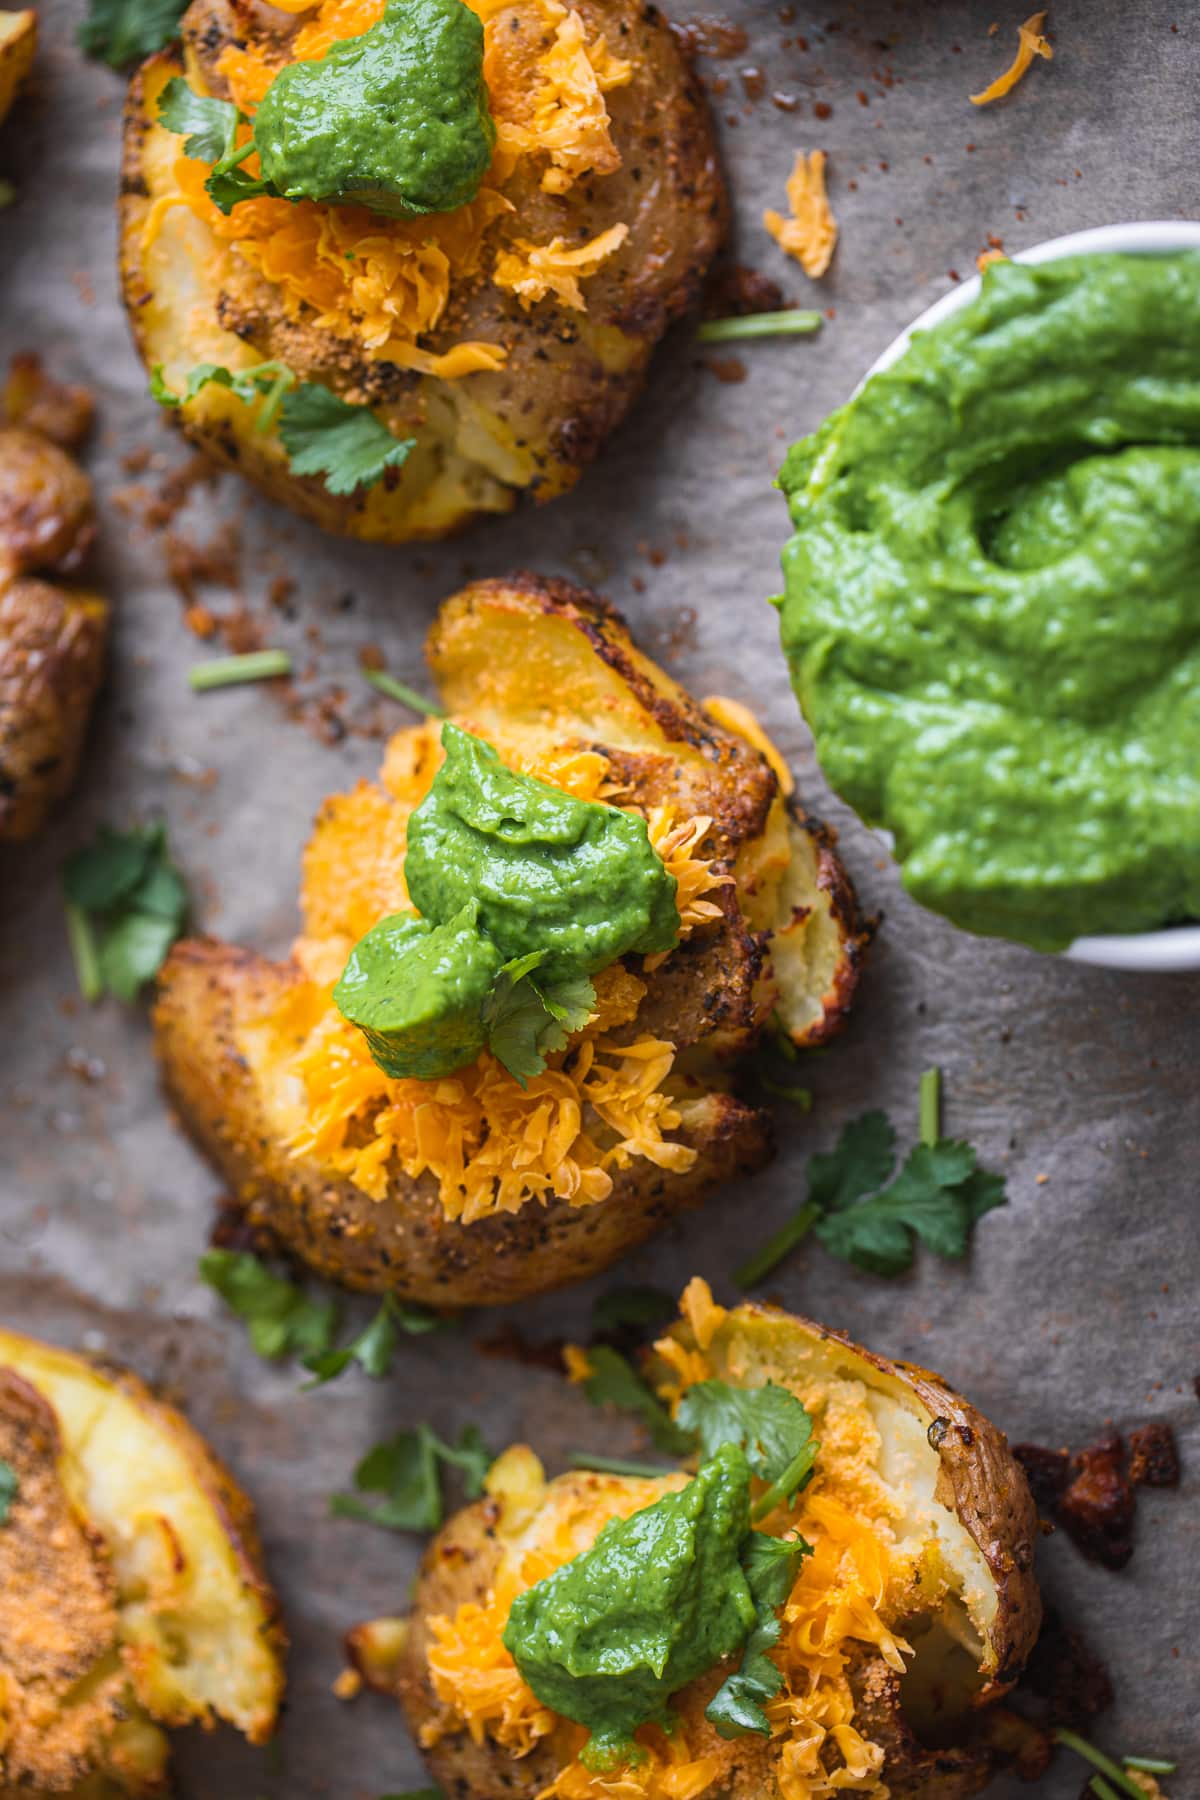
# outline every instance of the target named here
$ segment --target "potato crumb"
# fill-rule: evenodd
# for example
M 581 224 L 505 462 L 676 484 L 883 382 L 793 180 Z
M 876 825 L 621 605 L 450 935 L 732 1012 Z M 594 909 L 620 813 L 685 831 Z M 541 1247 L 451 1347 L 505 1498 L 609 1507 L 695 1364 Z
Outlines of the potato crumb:
M 1042 11 L 1030 16 L 1019 28 L 1019 46 L 1012 63 L 1006 71 L 981 92 L 970 96 L 973 105 L 987 105 L 1003 97 L 1013 90 L 1029 69 L 1036 56 L 1049 60 L 1053 58 L 1053 48 L 1041 32 L 1047 13 Z
M 332 1691 L 339 1700 L 350 1701 L 357 1697 L 364 1685 L 362 1676 L 356 1668 L 345 1668 L 337 1677 L 332 1685 Z
M 764 213 L 763 224 L 785 252 L 796 259 L 810 278 L 819 278 L 828 270 L 838 238 L 838 227 L 829 205 L 825 182 L 826 155 L 817 149 L 807 156 L 798 152 L 792 174 L 787 183 L 787 196 L 792 216 L 787 218 L 771 209 Z

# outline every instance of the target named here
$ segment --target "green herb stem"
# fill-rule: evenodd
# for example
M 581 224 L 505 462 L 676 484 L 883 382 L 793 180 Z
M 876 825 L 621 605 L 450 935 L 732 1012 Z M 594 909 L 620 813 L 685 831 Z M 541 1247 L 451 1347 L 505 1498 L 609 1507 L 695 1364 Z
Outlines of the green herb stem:
M 698 328 L 696 338 L 699 343 L 717 343 L 787 335 L 809 335 L 821 329 L 823 322 L 821 313 L 811 310 L 787 309 L 707 321 Z
M 1053 1733 L 1055 1743 L 1074 1752 L 1094 1767 L 1119 1793 L 1130 1796 L 1132 1800 L 1146 1800 L 1145 1790 L 1132 1780 L 1118 1764 L 1076 1733 L 1066 1728 L 1060 1728 Z
M 758 1084 L 766 1094 L 775 1098 L 789 1101 L 805 1114 L 811 1112 L 814 1097 L 811 1089 L 792 1084 L 778 1082 L 760 1073 L 757 1077 Z
M 655 1479 L 671 1475 L 677 1472 L 669 1467 L 581 1451 L 572 1451 L 568 1458 L 571 1468 L 589 1470 L 618 1475 Z
M 380 692 L 415 712 L 435 718 L 447 718 L 444 710 L 401 681 L 381 670 L 367 669 L 363 671 L 368 682 Z
M 751 1511 L 752 1522 L 756 1523 L 770 1514 L 787 1496 L 800 1488 L 813 1465 L 820 1447 L 818 1442 L 809 1440 L 776 1482 L 771 1484 L 755 1503 Z
M 288 652 L 276 648 L 217 659 L 211 662 L 194 666 L 189 672 L 188 678 L 191 689 L 196 692 L 207 691 L 231 685 L 252 682 L 290 675 L 292 668 L 292 659 Z
M 1120 1759 L 1125 1769 L 1138 1771 L 1156 1775 L 1160 1774 L 1169 1775 L 1176 1773 L 1178 1766 L 1175 1762 L 1161 1759 L 1126 1755 Z
M 751 1257 L 734 1272 L 735 1285 L 744 1290 L 756 1285 L 792 1250 L 801 1242 L 821 1216 L 821 1208 L 810 1202 L 804 1206 Z
M 919 1097 L 920 1142 L 931 1147 L 939 1141 L 941 1134 L 941 1069 L 936 1066 L 923 1072 L 920 1078 Z
M 296 376 L 290 369 L 282 368 L 266 392 L 255 419 L 254 428 L 255 432 L 264 435 L 270 431 L 274 423 L 283 399 L 296 382 Z
M 94 1003 L 100 999 L 104 991 L 104 982 L 100 966 L 97 941 L 89 918 L 82 908 L 68 901 L 65 907 L 68 937 L 80 992 L 87 1002 Z
M 1089 1791 L 1096 1796 L 1098 1800 L 1120 1800 L 1117 1792 L 1101 1775 L 1097 1774 L 1090 1779 L 1089 1786 Z

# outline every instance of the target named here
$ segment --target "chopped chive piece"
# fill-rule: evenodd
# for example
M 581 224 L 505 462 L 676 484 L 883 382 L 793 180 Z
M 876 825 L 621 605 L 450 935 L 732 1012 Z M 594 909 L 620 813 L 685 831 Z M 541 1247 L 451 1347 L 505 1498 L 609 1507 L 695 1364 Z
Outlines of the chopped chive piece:
M 1178 1766 L 1175 1762 L 1161 1759 L 1126 1755 L 1120 1759 L 1125 1769 L 1148 1773 L 1169 1775 L 1177 1772 Z
M 928 1146 L 936 1145 L 941 1135 L 941 1069 L 935 1066 L 923 1072 L 920 1078 L 919 1099 L 920 1142 Z
M 95 1003 L 104 994 L 104 982 L 100 966 L 97 941 L 89 918 L 82 908 L 69 901 L 65 905 L 68 938 L 80 991 L 86 1002 Z
M 806 335 L 819 331 L 823 322 L 821 313 L 811 310 L 788 309 L 707 321 L 697 329 L 696 340 L 702 343 L 715 343 L 782 335 Z
M 568 1459 L 572 1468 L 620 1475 L 658 1479 L 678 1472 L 668 1467 L 581 1451 L 572 1451 Z
M 1111 1759 L 1076 1733 L 1065 1728 L 1059 1728 L 1053 1733 L 1054 1742 L 1073 1751 L 1096 1769 L 1118 1793 L 1130 1796 L 1132 1800 L 1146 1800 L 1145 1791 Z
M 821 1216 L 821 1209 L 812 1203 L 802 1208 L 750 1258 L 734 1272 L 735 1285 L 744 1290 L 757 1285 L 806 1235 Z
M 381 670 L 368 669 L 363 671 L 368 682 L 382 693 L 413 711 L 435 718 L 446 718 L 445 711 L 404 683 Z
M 230 685 L 256 681 L 290 675 L 292 668 L 291 654 L 283 650 L 271 649 L 223 658 L 195 666 L 189 672 L 189 684 L 193 691 L 205 691 Z
M 805 1087 L 781 1083 L 759 1073 L 757 1077 L 757 1084 L 764 1092 L 773 1097 L 789 1101 L 806 1114 L 811 1112 L 814 1097 L 812 1090 Z

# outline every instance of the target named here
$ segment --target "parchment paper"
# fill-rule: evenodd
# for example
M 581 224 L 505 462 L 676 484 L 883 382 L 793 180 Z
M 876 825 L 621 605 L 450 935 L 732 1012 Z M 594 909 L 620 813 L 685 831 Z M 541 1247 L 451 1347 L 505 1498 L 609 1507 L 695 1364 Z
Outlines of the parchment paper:
M 402 722 L 360 688 L 358 649 L 377 643 L 393 671 L 421 683 L 420 645 L 436 604 L 466 577 L 528 566 L 595 582 L 625 609 L 644 640 L 697 693 L 727 692 L 754 705 L 800 771 L 803 795 L 836 824 L 862 896 L 887 914 L 851 1031 L 805 1071 L 818 1096 L 811 1118 L 780 1116 L 781 1158 L 599 1283 L 519 1309 L 530 1337 L 582 1330 L 593 1291 L 631 1278 L 676 1289 L 700 1271 L 728 1298 L 731 1265 L 799 1202 L 805 1157 L 866 1106 L 881 1106 L 915 1134 L 917 1073 L 934 1062 L 946 1070 L 947 1124 L 1008 1175 L 1011 1206 L 984 1222 L 969 1267 L 924 1258 L 911 1281 L 862 1278 L 813 1250 L 790 1260 L 770 1286 L 784 1302 L 945 1373 L 1016 1438 L 1082 1445 L 1102 1423 L 1170 1418 L 1193 1465 L 1199 1453 L 1196 1186 L 1200 980 L 1115 976 L 968 937 L 904 901 L 882 851 L 823 788 L 778 655 L 772 610 L 786 509 L 770 485 L 785 445 L 839 403 L 884 344 L 997 237 L 1011 251 L 1064 231 L 1122 219 L 1196 214 L 1200 15 L 1183 0 L 1059 0 L 1050 16 L 1057 49 L 1005 105 L 977 112 L 966 99 L 1008 63 L 1023 4 L 773 6 L 736 0 L 724 10 L 749 36 L 743 54 L 698 65 L 728 89 L 716 99 L 736 208 L 739 257 L 832 313 L 820 338 L 736 347 L 748 378 L 722 383 L 681 328 L 661 354 L 644 401 L 573 496 L 431 550 L 365 549 L 323 537 L 229 480 L 198 498 L 176 527 L 201 543 L 237 523 L 242 599 L 311 672 L 309 695 L 345 679 L 352 721 Z M 46 5 L 36 85 L 0 136 L 0 169 L 18 185 L 19 203 L 0 215 L 0 351 L 39 348 L 56 372 L 92 384 L 101 410 L 91 461 L 104 517 L 100 570 L 117 607 L 113 663 L 79 792 L 44 839 L 1 860 L 0 1307 L 10 1322 L 69 1344 L 105 1348 L 178 1394 L 254 1493 L 292 1636 L 289 1706 L 277 1752 L 251 1751 L 226 1732 L 177 1738 L 180 1793 L 237 1800 L 375 1796 L 422 1784 L 419 1761 L 390 1705 L 367 1696 L 348 1708 L 330 1694 L 346 1625 L 404 1603 L 419 1544 L 327 1515 L 327 1500 L 371 1442 L 426 1416 L 448 1434 L 475 1418 L 495 1445 L 528 1437 L 556 1468 L 569 1447 L 635 1443 L 553 1375 L 478 1356 L 498 1317 L 406 1346 L 388 1384 L 353 1376 L 316 1395 L 262 1362 L 194 1273 L 220 1185 L 174 1124 L 157 1091 L 144 1014 L 76 1002 L 57 885 L 61 860 L 102 821 L 164 813 L 203 928 L 278 953 L 294 934 L 298 854 L 319 800 L 377 768 L 380 744 L 353 731 L 328 748 L 262 687 L 191 697 L 185 670 L 207 652 L 184 627 L 159 534 L 142 527 L 136 488 L 185 460 L 152 404 L 116 297 L 113 213 L 122 82 L 75 51 L 76 4 Z M 1122 1576 L 1090 1567 L 1061 1536 L 1044 1547 L 1044 1579 L 1110 1660 L 1120 1699 L 1101 1732 L 1109 1747 L 1182 1758 L 1172 1800 L 1200 1795 L 1197 1514 L 1192 1479 L 1177 1493 L 1141 1494 L 1136 1558 Z M 831 275 L 815 289 L 765 236 L 762 207 L 780 204 L 795 149 L 824 146 L 843 237 Z M 1061 1765 L 1042 1792 L 1078 1795 L 1080 1768 Z M 271 613 L 266 591 L 280 574 L 296 583 L 287 610 Z M 766 95 L 749 102 L 740 70 L 763 71 Z M 150 448 L 152 468 L 132 474 L 121 460 Z M 219 586 L 199 596 L 218 610 L 232 603 Z

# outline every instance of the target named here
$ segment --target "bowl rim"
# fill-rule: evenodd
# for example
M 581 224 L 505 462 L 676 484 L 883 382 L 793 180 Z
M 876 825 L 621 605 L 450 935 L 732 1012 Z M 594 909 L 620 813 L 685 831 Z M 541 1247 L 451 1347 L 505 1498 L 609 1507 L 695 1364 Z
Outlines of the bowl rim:
M 1200 970 L 1200 925 L 1182 925 L 1139 933 L 1080 936 L 1061 954 L 1076 962 L 1118 970 L 1163 973 Z M 1128 222 L 1085 229 L 1049 239 L 1014 254 L 1009 260 L 1035 264 L 1073 255 L 1104 253 L 1154 254 L 1186 249 L 1200 250 L 1200 222 L 1180 220 L 1153 220 Z M 981 291 L 981 276 L 977 273 L 923 310 L 878 356 L 855 389 L 856 394 L 870 378 L 898 361 L 908 348 L 914 332 L 929 330 L 973 301 Z

